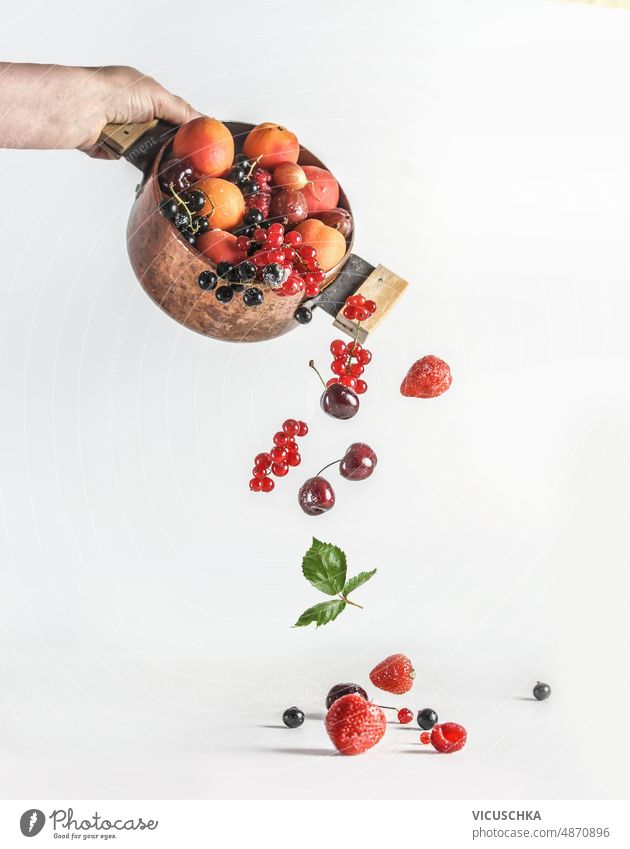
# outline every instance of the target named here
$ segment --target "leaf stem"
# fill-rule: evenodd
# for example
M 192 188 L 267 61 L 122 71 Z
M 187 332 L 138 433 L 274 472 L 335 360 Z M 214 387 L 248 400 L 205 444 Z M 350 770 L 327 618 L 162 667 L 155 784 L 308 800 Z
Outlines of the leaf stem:
M 360 609 L 364 609 L 363 606 L 351 600 L 346 596 L 339 594 L 339 597 L 345 602 Z

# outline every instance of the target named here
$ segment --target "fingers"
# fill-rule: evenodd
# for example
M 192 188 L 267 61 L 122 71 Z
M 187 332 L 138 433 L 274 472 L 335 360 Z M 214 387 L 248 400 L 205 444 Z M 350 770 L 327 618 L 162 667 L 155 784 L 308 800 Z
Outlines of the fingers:
M 155 98 L 154 99 L 154 117 L 162 119 L 176 125 L 180 125 L 189 121 L 201 114 L 182 98 L 167 91 L 160 86 Z

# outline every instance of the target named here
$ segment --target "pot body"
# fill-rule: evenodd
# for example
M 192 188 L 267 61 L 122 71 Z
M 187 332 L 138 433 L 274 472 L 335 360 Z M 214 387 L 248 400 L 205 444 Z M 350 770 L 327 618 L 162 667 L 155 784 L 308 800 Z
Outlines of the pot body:
M 157 175 L 161 160 L 167 148 L 167 143 L 155 158 L 140 188 L 130 214 L 127 231 L 128 252 L 133 269 L 142 287 L 157 305 L 179 323 L 201 334 L 217 339 L 236 342 L 255 342 L 275 338 L 299 326 L 293 317 L 296 308 L 303 299 L 303 294 L 290 297 L 275 295 L 264 286 L 265 300 L 259 307 L 247 307 L 238 295 L 228 304 L 220 304 L 212 291 L 203 291 L 197 283 L 201 271 L 213 268 L 213 264 L 185 240 L 172 224 L 158 211 L 162 196 Z M 234 137 L 236 152 L 240 151 L 243 140 L 254 125 L 237 122 L 225 122 Z M 327 273 L 322 290 L 334 280 L 351 253 L 353 233 L 347 243 L 346 253 L 341 262 Z M 300 149 L 299 164 L 327 167 L 308 151 Z M 351 211 L 345 192 L 340 189 L 339 206 Z

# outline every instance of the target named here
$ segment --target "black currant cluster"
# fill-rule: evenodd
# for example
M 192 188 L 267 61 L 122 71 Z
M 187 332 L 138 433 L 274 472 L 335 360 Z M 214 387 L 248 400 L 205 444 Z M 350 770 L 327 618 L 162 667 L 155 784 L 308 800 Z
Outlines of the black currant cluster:
M 252 285 L 256 278 L 257 269 L 253 262 L 246 260 L 235 265 L 227 261 L 219 262 L 216 268 L 216 272 L 209 270 L 205 270 L 198 276 L 198 283 L 201 289 L 208 291 L 214 290 L 216 299 L 221 303 L 226 304 L 231 302 L 235 294 L 242 294 L 244 304 L 249 307 L 255 307 L 261 305 L 264 300 L 264 294 L 258 286 Z
M 192 189 L 180 194 L 174 193 L 173 197 L 163 200 L 160 205 L 160 211 L 182 234 L 191 245 L 195 245 L 198 237 L 210 228 L 209 217 L 196 215 L 206 206 L 207 197 L 201 190 Z
M 242 154 L 238 154 L 235 158 L 232 166 L 226 175 L 225 179 L 238 186 L 245 197 L 257 195 L 260 190 L 260 185 L 252 177 L 254 169 L 258 165 L 258 160 L 250 160 Z

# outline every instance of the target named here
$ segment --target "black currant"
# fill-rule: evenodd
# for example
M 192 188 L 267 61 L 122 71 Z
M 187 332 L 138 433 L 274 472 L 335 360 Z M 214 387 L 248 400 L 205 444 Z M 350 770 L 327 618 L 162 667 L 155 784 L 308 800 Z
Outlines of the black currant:
M 236 156 L 234 160 L 235 167 L 237 165 L 246 171 L 250 170 L 252 164 L 248 158 L 242 153 Z
M 246 306 L 251 307 L 259 306 L 264 300 L 264 296 L 261 290 L 257 287 L 251 287 L 246 289 L 243 296 L 243 300 Z
M 204 270 L 198 277 L 198 284 L 201 289 L 206 290 L 211 290 L 215 288 L 218 280 L 217 275 L 212 271 L 208 270 Z
M 417 724 L 424 730 L 430 730 L 438 721 L 438 714 L 432 709 L 426 708 L 419 711 L 417 715 Z
M 240 263 L 237 268 L 238 271 L 239 279 L 244 282 L 249 282 L 256 277 L 257 269 L 253 262 L 247 260 Z
M 247 253 L 248 256 L 253 256 L 262 246 L 262 244 L 258 242 L 251 242 L 248 248 Z
M 282 284 L 284 277 L 284 267 L 278 263 L 271 263 L 263 267 L 262 274 L 263 281 L 268 285 L 272 287 L 277 287 Z
M 224 279 L 227 279 L 229 274 L 233 268 L 233 264 L 227 261 L 222 261 L 217 264 L 217 272 L 218 276 Z
M 184 234 L 186 239 L 190 245 L 194 246 L 196 243 L 196 236 L 192 233 L 188 232 Z
M 351 694 L 358 694 L 367 701 L 368 697 L 364 688 L 355 683 L 341 683 L 333 686 L 329 691 L 326 698 L 326 709 L 329 710 L 332 705 L 336 701 L 343 696 Z
M 238 266 L 235 266 L 229 271 L 225 277 L 226 280 L 230 283 L 236 284 L 240 282 L 240 278 Z
M 254 207 L 247 211 L 245 215 L 243 220 L 244 224 L 248 225 L 252 225 L 259 224 L 263 219 L 263 214 L 258 208 Z
M 183 198 L 186 204 L 192 213 L 199 212 L 205 207 L 206 199 L 204 193 L 198 190 L 191 190 L 185 194 Z
M 309 323 L 312 319 L 312 312 L 308 307 L 304 306 L 300 306 L 295 310 L 294 317 L 297 322 L 304 325 Z
M 546 700 L 550 697 L 551 693 L 551 689 L 549 685 L 539 681 L 533 689 L 533 694 L 536 699 L 540 701 Z
M 186 230 L 189 225 L 190 221 L 189 216 L 179 210 L 174 216 L 172 220 L 175 226 L 178 230 L 182 231 Z
M 290 728 L 296 728 L 301 726 L 304 722 L 305 717 L 303 711 L 294 706 L 285 710 L 282 717 L 284 725 Z
M 216 289 L 215 296 L 219 302 L 226 304 L 232 300 L 234 292 L 230 286 L 223 285 Z
M 241 183 L 240 187 L 244 196 L 250 196 L 259 194 L 260 189 L 257 183 L 250 179 L 246 179 Z
M 207 232 L 210 226 L 208 218 L 204 216 L 201 217 L 197 218 L 196 217 L 195 221 L 197 225 L 197 235 Z
M 167 219 L 172 220 L 179 211 L 179 206 L 177 202 L 173 199 L 165 199 L 160 204 L 160 211 Z
M 234 165 L 228 172 L 225 179 L 232 183 L 238 185 L 243 182 L 246 176 L 245 170 L 239 165 Z

